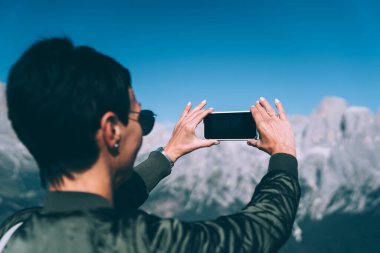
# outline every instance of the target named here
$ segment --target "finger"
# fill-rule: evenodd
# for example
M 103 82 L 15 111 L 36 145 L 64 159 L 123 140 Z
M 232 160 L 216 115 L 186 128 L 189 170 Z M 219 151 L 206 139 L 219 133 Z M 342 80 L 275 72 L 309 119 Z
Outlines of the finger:
M 256 107 L 257 109 L 261 115 L 262 119 L 265 120 L 269 119 L 270 117 L 267 112 L 264 108 L 260 103 L 258 100 L 256 103 L 255 109 Z
M 255 148 L 260 148 L 261 146 L 261 141 L 259 140 L 253 139 L 251 139 L 247 141 L 247 144 L 250 146 L 257 147 Z
M 189 116 L 195 115 L 193 114 L 196 113 L 199 111 L 206 105 L 207 101 L 205 100 L 203 100 L 203 101 L 191 110 Z
M 276 99 L 275 100 L 275 104 L 279 114 L 279 118 L 285 120 L 287 120 L 287 117 L 284 109 L 282 104 L 280 100 Z
M 260 97 L 259 101 L 260 103 L 264 108 L 270 117 L 272 117 L 276 115 L 276 112 L 275 111 L 270 104 L 264 97 Z
M 203 109 L 207 102 L 208 101 L 204 100 L 192 110 L 188 116 L 188 122 L 191 121 L 195 120 L 193 119 L 195 118 L 201 113 L 205 111 L 205 109 Z
M 196 114 L 192 120 L 190 121 L 196 126 L 209 114 L 213 112 L 214 109 L 212 108 L 208 108 L 210 109 L 203 110 Z
M 250 109 L 251 109 L 251 113 L 253 117 L 256 124 L 257 125 L 261 123 L 263 119 L 262 118 L 261 114 L 260 113 L 257 109 L 255 105 L 252 105 Z
M 185 107 L 185 108 L 180 117 L 178 121 L 182 121 L 188 114 L 191 108 L 191 104 L 192 105 L 190 101 Z

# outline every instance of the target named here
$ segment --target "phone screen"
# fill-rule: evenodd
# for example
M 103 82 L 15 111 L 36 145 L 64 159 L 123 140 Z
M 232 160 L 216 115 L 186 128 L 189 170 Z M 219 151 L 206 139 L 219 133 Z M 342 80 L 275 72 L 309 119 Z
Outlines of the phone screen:
M 230 140 L 241 140 L 252 139 L 257 137 L 257 131 L 255 122 L 252 115 L 248 110 L 243 112 L 215 112 L 210 114 L 205 117 L 204 122 L 204 137 L 207 139 Z

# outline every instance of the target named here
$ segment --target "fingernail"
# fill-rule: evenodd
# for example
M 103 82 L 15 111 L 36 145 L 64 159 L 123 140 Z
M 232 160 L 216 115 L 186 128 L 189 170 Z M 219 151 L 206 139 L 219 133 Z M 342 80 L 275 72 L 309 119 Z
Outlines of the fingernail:
M 204 100 L 200 103 L 206 103 L 208 101 Z
M 280 101 L 280 100 L 276 98 L 275 101 L 275 103 L 279 103 Z
M 259 104 L 259 101 L 256 101 L 256 104 Z
M 254 106 L 256 105 L 251 105 L 252 108 L 256 107 Z
M 191 105 L 191 102 L 188 102 L 187 106 Z
M 264 97 L 260 97 L 260 100 L 263 101 L 266 99 Z
M 209 110 L 214 110 L 214 108 L 209 108 Z

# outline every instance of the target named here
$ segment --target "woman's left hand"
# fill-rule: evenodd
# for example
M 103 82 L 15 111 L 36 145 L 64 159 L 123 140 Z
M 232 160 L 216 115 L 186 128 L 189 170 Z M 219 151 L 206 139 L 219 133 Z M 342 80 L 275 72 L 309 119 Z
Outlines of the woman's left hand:
M 192 105 L 189 101 L 184 110 L 175 127 L 171 137 L 168 143 L 164 148 L 164 150 L 171 159 L 175 162 L 180 157 L 193 151 L 200 148 L 213 146 L 220 143 L 216 140 L 207 140 L 198 138 L 195 133 L 195 129 L 204 118 L 213 111 L 213 108 L 203 109 L 206 105 L 206 101 L 203 101 L 191 110 Z

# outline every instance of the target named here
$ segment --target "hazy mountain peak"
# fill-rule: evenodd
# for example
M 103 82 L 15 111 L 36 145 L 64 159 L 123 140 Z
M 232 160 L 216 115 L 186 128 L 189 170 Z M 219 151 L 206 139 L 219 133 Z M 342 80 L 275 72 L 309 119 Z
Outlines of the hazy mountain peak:
M 373 114 L 369 109 L 365 107 L 354 106 L 348 108 L 345 112 L 342 118 L 341 123 L 341 130 L 345 137 L 359 136 L 361 134 L 365 135 L 369 133 L 373 132 L 375 126 L 374 123 L 376 119 Z
M 301 147 L 310 147 L 314 145 L 328 146 L 332 143 L 334 143 L 342 137 L 341 126 L 341 121 L 344 114 L 348 107 L 346 100 L 338 97 L 325 97 L 313 114 L 307 119 L 305 124 L 302 130 L 302 136 L 299 136 L 298 141 L 301 145 Z
M 330 97 L 325 97 L 319 105 L 315 112 L 318 115 L 324 115 L 341 114 L 345 111 L 348 106 L 348 105 L 345 99 L 338 97 L 332 96 L 328 96 Z

